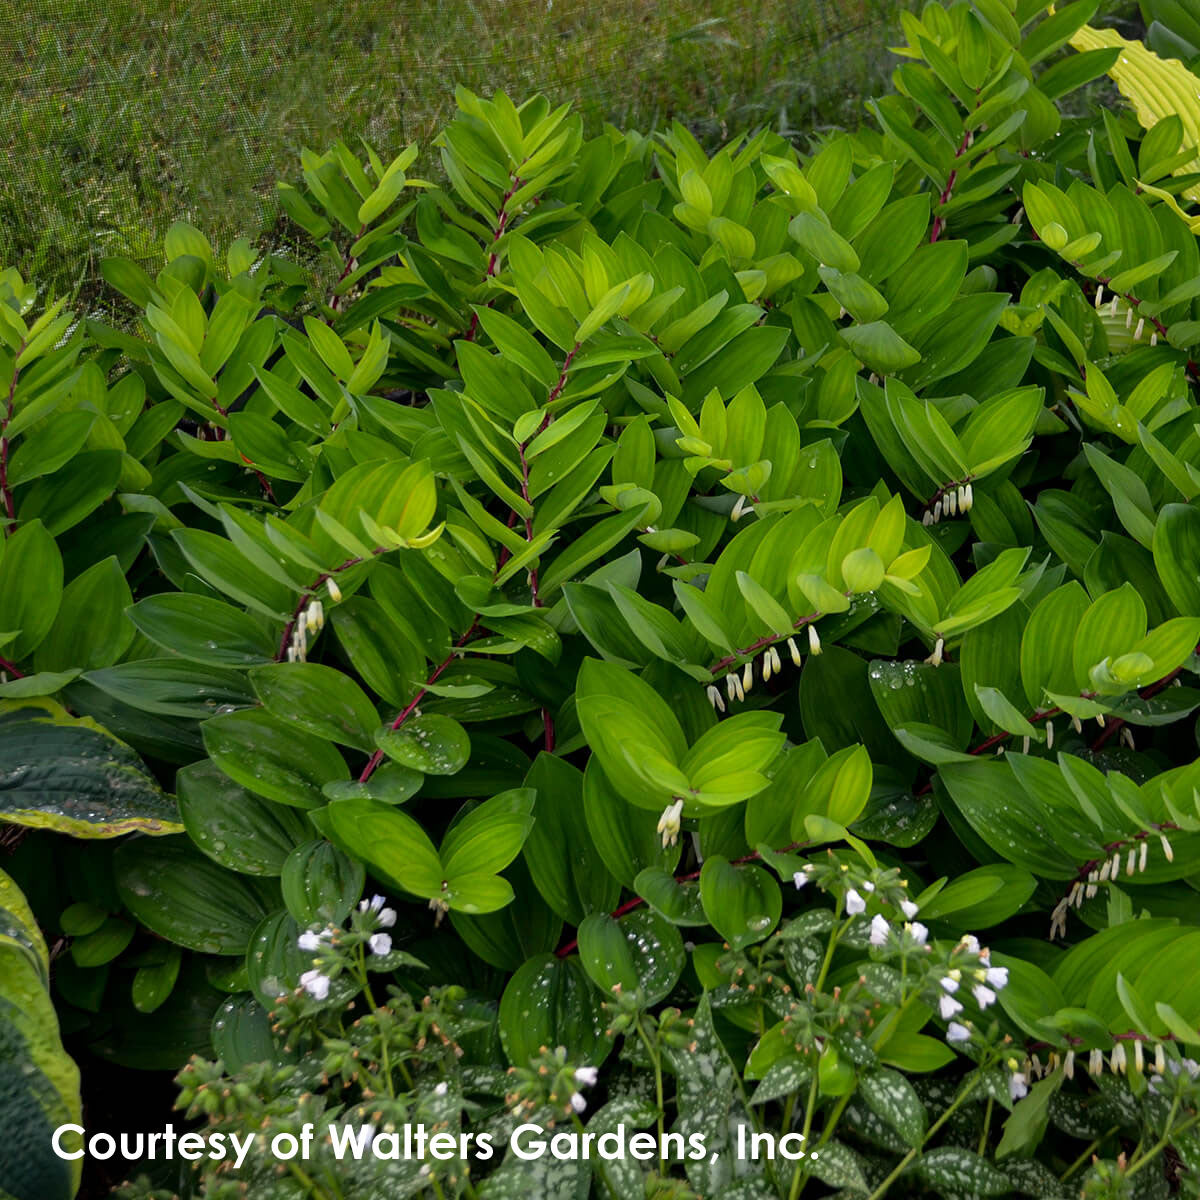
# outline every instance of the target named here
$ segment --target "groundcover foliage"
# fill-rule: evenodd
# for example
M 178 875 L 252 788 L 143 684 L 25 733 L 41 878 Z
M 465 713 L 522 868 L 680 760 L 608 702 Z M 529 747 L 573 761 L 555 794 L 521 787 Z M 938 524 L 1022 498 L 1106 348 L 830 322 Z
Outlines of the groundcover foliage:
M 4 1121 L 2 1195 L 68 1196 L 77 1178 L 47 1152 L 50 1129 L 80 1111 L 76 1073 L 53 1029 L 49 987 L 72 1049 L 127 1067 L 179 1069 L 180 1107 L 220 1132 L 319 1130 L 311 1160 L 282 1165 L 257 1148 L 241 1169 L 147 1166 L 127 1195 L 794 1197 L 1200 1194 L 1194 1046 L 1200 1041 L 1200 775 L 1195 760 L 1200 591 L 1200 453 L 1191 347 L 1200 341 L 1200 254 L 1189 218 L 1192 113 L 1061 115 L 1055 102 L 1107 70 L 1152 91 L 1160 68 L 1085 27 L 1097 4 L 977 0 L 906 16 L 896 93 L 873 104 L 874 127 L 797 152 L 777 135 L 739 137 L 710 157 L 681 126 L 654 140 L 613 130 L 586 142 L 568 109 L 466 94 L 438 143 L 447 186 L 410 177 L 415 148 L 388 163 L 343 147 L 302 156 L 303 182 L 280 190 L 290 217 L 345 268 L 332 296 L 314 295 L 306 272 L 237 241 L 219 256 L 196 228 L 175 225 L 159 275 L 110 259 L 104 277 L 132 305 L 128 329 L 82 320 L 10 271 L 0 277 L 0 506 L 0 816 L 17 829 L 1 896 Z M 578 1134 L 651 1131 L 648 1153 L 526 1161 L 506 1148 L 520 1122 Z M 476 1139 L 423 1162 L 395 1156 L 394 1132 L 412 1124 Z M 754 1134 L 804 1134 L 809 1158 L 739 1156 Z M 335 1156 L 328 1138 L 365 1125 L 362 1155 Z M 33 913 L 60 946 L 52 971 Z

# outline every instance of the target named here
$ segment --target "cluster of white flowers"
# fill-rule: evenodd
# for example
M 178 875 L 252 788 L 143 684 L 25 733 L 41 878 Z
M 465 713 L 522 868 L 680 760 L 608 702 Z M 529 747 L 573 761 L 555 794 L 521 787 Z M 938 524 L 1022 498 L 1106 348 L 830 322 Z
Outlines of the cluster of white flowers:
M 941 990 L 938 1001 L 939 1013 L 943 1020 L 950 1020 L 963 1011 L 964 1005 L 957 995 L 963 982 L 971 983 L 971 995 L 981 1010 L 985 1010 L 997 1001 L 997 992 L 1008 985 L 1008 968 L 990 966 L 988 948 L 978 948 L 978 942 L 971 938 L 977 948 L 978 964 L 973 967 L 951 967 L 938 982 Z
M 726 712 L 726 700 L 743 702 L 754 686 L 754 659 L 749 659 L 742 667 L 740 671 L 732 670 L 725 675 L 725 697 L 716 685 L 708 685 L 706 695 L 715 710 L 722 713 Z M 782 672 L 782 660 L 776 644 L 771 644 L 763 650 L 761 658 L 761 672 L 764 683 Z M 821 641 L 815 625 L 810 624 L 806 627 L 810 654 L 819 655 L 822 651 Z M 787 637 L 786 642 L 793 664 L 798 667 L 802 666 L 803 658 L 794 637 Z
M 969 512 L 973 505 L 973 488 L 970 482 L 956 485 L 949 485 L 944 489 L 931 508 L 926 509 L 922 519 L 923 525 L 930 526 L 939 522 L 945 516 L 953 516 Z
M 374 930 L 367 938 L 367 945 L 371 953 L 377 956 L 385 956 L 392 951 L 392 936 L 382 931 L 394 927 L 398 915 L 395 910 L 387 906 L 384 896 L 376 894 L 368 900 L 360 901 L 359 912 L 371 919 Z M 328 997 L 332 976 L 327 972 L 321 970 L 319 964 L 299 975 L 299 984 L 308 995 L 320 1002 Z M 335 934 L 340 931 L 328 925 L 320 930 L 307 930 L 301 933 L 297 940 L 298 948 L 307 953 L 319 953 L 331 946 Z
M 324 609 L 321 601 L 314 598 L 298 616 L 293 627 L 292 636 L 287 652 L 287 662 L 306 662 L 309 633 L 317 634 L 324 626 Z
M 1112 858 L 1106 857 L 1103 863 L 1090 869 L 1085 878 L 1075 880 L 1065 896 L 1061 898 L 1051 914 L 1049 936 L 1051 940 L 1066 932 L 1067 917 L 1071 907 L 1080 908 L 1085 900 L 1094 898 L 1101 885 L 1117 881 L 1124 867 L 1126 878 L 1145 871 L 1148 864 L 1150 837 L 1144 830 L 1132 838 L 1127 850 L 1121 847 L 1113 848 Z M 1159 835 L 1163 853 L 1168 863 L 1173 861 L 1174 851 L 1167 834 L 1160 830 Z

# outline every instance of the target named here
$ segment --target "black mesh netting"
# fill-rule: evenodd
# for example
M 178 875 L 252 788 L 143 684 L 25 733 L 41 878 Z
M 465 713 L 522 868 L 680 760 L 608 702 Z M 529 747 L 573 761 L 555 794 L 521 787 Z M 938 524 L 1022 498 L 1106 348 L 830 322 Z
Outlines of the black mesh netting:
M 892 60 L 884 48 L 896 32 L 893 0 L 742 0 L 738 3 L 554 0 L 371 0 L 197 0 L 193 2 L 27 0 L 0 8 L 0 262 L 59 289 L 93 286 L 99 257 L 114 253 L 154 262 L 169 220 L 185 215 L 222 242 L 239 233 L 269 241 L 286 238 L 272 197 L 276 178 L 297 176 L 296 157 L 304 145 L 323 150 L 335 137 L 366 138 L 386 154 L 413 140 L 426 143 L 451 112 L 456 82 L 487 93 L 500 86 L 518 99 L 538 91 L 579 104 L 593 129 L 606 119 L 647 129 L 677 115 L 710 142 L 754 123 L 800 133 L 822 124 L 858 121 L 862 98 L 883 86 Z

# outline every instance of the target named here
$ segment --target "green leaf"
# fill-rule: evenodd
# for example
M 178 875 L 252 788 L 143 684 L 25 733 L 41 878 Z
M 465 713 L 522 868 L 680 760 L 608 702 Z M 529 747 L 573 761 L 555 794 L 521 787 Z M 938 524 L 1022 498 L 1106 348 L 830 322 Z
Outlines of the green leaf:
M 135 630 L 126 616 L 126 610 L 132 602 L 130 590 L 117 559 L 110 556 L 93 565 L 70 582 L 65 589 L 52 627 L 36 650 L 35 663 L 39 671 L 89 670 L 109 666 L 120 658 L 132 641 Z
M 606 1020 L 601 1007 L 602 999 L 590 981 L 577 957 L 559 959 L 550 953 L 530 958 L 509 980 L 500 1003 L 498 1028 L 501 1044 L 510 1063 L 524 1067 L 545 1046 L 569 1046 L 585 1063 L 598 1064 L 607 1056 L 610 1045 L 604 1034 Z
M 878 320 L 862 324 L 856 324 L 838 330 L 838 336 L 854 356 L 860 360 L 871 370 L 883 375 L 890 375 L 919 363 L 921 359 L 921 352 L 905 341 L 886 321 Z
M 1154 530 L 1152 544 L 1155 568 L 1170 599 L 1180 613 L 1187 616 L 1200 616 L 1200 580 L 1190 566 L 1200 560 L 1200 511 L 1191 505 L 1167 504 L 1160 512 Z
M 519 788 L 500 793 L 474 808 L 464 817 L 453 824 L 442 843 L 439 854 L 445 874 L 453 891 L 456 880 L 466 876 L 493 875 L 508 866 L 520 851 L 534 823 L 535 792 L 528 788 Z
M 221 867 L 195 850 L 184 837 L 154 840 L 134 839 L 122 844 L 115 854 L 113 867 L 122 901 L 134 917 L 157 935 L 186 948 L 209 954 L 244 954 L 259 923 L 278 902 L 278 885 L 262 883 Z
M 944 1146 L 928 1151 L 917 1159 L 912 1168 L 931 1187 L 942 1194 L 966 1194 L 988 1196 L 1010 1192 L 1009 1180 L 985 1159 L 970 1150 L 953 1146 Z
M 71 1200 L 79 1186 L 79 1165 L 44 1152 L 55 1129 L 65 1124 L 82 1124 L 78 1068 L 63 1048 L 54 1006 L 50 996 L 46 947 L 29 906 L 11 878 L 0 871 L 0 981 L 0 994 L 5 1014 L 0 1024 L 9 1079 L 0 1096 L 0 1116 L 12 1139 L 6 1152 L 4 1179 L 0 1191 L 5 1199 L 32 1196 L 53 1200 Z M 79 1148 L 79 1136 L 69 1133 L 63 1137 L 63 1147 L 71 1152 Z
M 178 658 L 143 658 L 88 673 L 84 679 L 122 704 L 147 713 L 197 720 L 204 719 L 218 712 L 253 705 L 254 695 L 244 673 L 225 667 L 210 667 Z
M 301 734 L 294 725 L 280 720 L 264 710 L 252 709 L 214 717 L 202 725 L 202 733 L 206 750 L 213 761 L 226 775 L 252 792 L 281 804 L 304 808 L 324 806 L 322 787 L 327 781 L 349 778 L 347 763 L 330 742 Z
M 769 936 L 779 921 L 782 903 L 781 891 L 775 878 L 756 865 L 734 866 L 720 854 L 706 858 L 700 877 L 701 896 L 705 913 L 711 923 L 733 949 L 740 950 Z
M 909 1147 L 918 1148 L 923 1142 L 927 1126 L 927 1118 L 924 1106 L 912 1086 L 902 1074 L 884 1067 L 861 1075 L 858 1082 L 859 1090 L 868 1107 L 897 1131 Z
M 71 718 L 62 708 L 50 701 L 0 701 L 0 818 L 21 825 L 55 830 L 80 838 L 110 838 L 138 830 L 152 834 L 166 834 L 180 831 L 178 812 L 134 750 L 89 718 Z
M 625 886 L 633 888 L 640 871 L 653 868 L 673 871 L 681 852 L 679 846 L 664 847 L 656 828 L 659 812 L 633 806 L 608 780 L 597 756 L 593 755 L 589 760 L 584 776 L 583 807 L 588 836 L 609 872 Z
M 586 820 L 580 820 L 584 799 L 584 776 L 579 770 L 559 758 L 544 753 L 539 754 L 524 783 L 536 791 L 535 820 L 523 847 L 524 857 L 537 890 L 552 909 L 576 927 L 588 913 L 612 911 L 620 900 L 620 881 L 610 874 L 589 833 Z
M 311 836 L 311 828 L 295 809 L 261 799 L 233 782 L 211 762 L 201 761 L 183 768 L 176 777 L 176 789 L 183 825 L 196 846 L 217 863 L 241 874 L 279 876 L 290 853 Z
M 639 909 L 616 919 L 604 913 L 594 913 L 585 918 L 578 930 L 580 960 L 592 981 L 607 999 L 618 989 L 636 997 L 640 1007 L 649 1007 L 662 1001 L 669 995 L 681 975 L 686 959 L 682 938 L 675 926 L 662 916 L 650 910 Z
M 369 751 L 375 747 L 375 733 L 380 719 L 366 694 L 344 673 L 331 667 L 315 663 L 297 662 L 273 664 L 252 669 L 249 678 L 259 698 L 270 713 L 282 721 L 318 738 Z
M 4 616 L 0 623 L 6 631 L 14 631 L 18 635 L 5 651 L 6 656 L 19 661 L 40 645 L 53 627 L 63 594 L 63 570 L 61 556 L 51 533 L 41 521 L 34 520 L 21 525 L 8 539 L 0 563 L 0 595 L 4 595 Z
M 303 927 L 332 924 L 339 925 L 344 922 L 362 892 L 365 876 L 362 864 L 327 841 L 307 840 L 290 848 L 281 868 L 281 888 L 284 902 L 291 916 Z
M 860 260 L 853 247 L 823 219 L 811 212 L 803 212 L 792 218 L 787 231 L 819 264 L 831 267 L 842 273 L 858 272 Z
M 231 605 L 209 597 L 182 593 L 164 593 L 141 600 L 128 610 L 128 615 L 137 629 L 148 638 L 171 653 L 205 665 L 242 668 L 273 661 L 276 649 L 275 641 L 263 623 Z
M 453 775 L 465 766 L 470 756 L 470 738 L 460 723 L 449 717 L 438 714 L 426 714 L 409 720 L 399 727 L 378 729 L 375 734 L 375 744 L 391 759 L 412 770 L 434 775 Z
M 369 799 L 345 799 L 334 801 L 328 808 L 328 822 L 333 834 L 346 851 L 368 864 L 379 876 L 420 897 L 431 899 L 441 897 L 444 883 L 442 864 L 432 843 L 416 821 L 384 803 Z

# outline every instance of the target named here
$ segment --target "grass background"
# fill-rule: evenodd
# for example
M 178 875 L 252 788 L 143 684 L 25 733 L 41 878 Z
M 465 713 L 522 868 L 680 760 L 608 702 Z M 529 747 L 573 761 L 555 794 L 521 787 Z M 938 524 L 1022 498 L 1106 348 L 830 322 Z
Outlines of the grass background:
M 222 245 L 238 234 L 276 245 L 287 237 L 272 196 L 277 178 L 297 178 L 299 149 L 365 137 L 387 158 L 410 141 L 426 143 L 450 115 L 456 83 L 486 93 L 501 87 L 519 100 L 539 91 L 578 103 L 594 131 L 606 120 L 648 131 L 677 116 L 708 142 L 760 123 L 791 133 L 859 121 L 863 99 L 885 87 L 894 59 L 885 49 L 897 35 L 894 0 L 526 0 L 103 0 L 27 0 L 24 5 L 0 6 L 0 267 L 13 266 L 43 286 L 96 298 L 99 258 L 121 253 L 152 264 L 160 261 L 160 238 L 172 220 L 186 216 Z

